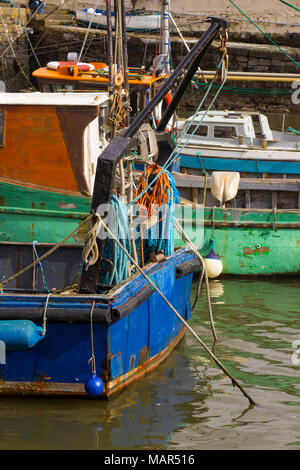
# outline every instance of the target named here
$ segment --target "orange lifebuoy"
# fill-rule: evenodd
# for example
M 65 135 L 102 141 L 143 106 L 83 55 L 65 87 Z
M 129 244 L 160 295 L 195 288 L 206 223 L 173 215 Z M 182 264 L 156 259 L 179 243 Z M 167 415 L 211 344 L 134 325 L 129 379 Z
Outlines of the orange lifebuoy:
M 53 61 L 47 63 L 47 68 L 53 70 L 59 70 L 60 67 L 74 67 L 76 66 L 80 72 L 86 72 L 94 70 L 95 68 L 93 64 L 85 63 L 70 61 Z
M 166 106 L 168 106 L 172 100 L 172 98 L 170 92 L 169 92 L 165 95 L 164 100 L 164 102 Z
M 161 119 L 162 115 L 162 101 L 154 110 L 153 112 L 156 125 L 157 126 Z M 169 105 L 172 100 L 172 98 L 170 92 L 168 92 L 165 96 L 163 100 L 163 102 L 166 108 Z M 171 123 L 170 125 L 171 119 L 165 129 L 166 132 L 170 132 L 172 127 Z

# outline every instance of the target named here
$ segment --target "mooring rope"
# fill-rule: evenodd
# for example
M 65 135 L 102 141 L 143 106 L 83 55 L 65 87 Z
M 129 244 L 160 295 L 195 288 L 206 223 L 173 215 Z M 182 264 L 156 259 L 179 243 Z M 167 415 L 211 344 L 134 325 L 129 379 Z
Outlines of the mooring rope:
M 191 251 L 193 252 L 200 262 L 202 266 L 202 270 L 204 273 L 205 282 L 206 290 L 206 296 L 209 314 L 210 322 L 214 338 L 217 342 L 217 337 L 215 329 L 214 321 L 212 311 L 210 299 L 209 288 L 209 284 L 207 270 L 205 265 L 204 260 L 197 249 L 183 230 L 180 224 L 177 219 L 174 219 L 174 224 L 175 228 L 180 235 L 182 239 L 186 244 Z M 195 308 L 195 305 L 192 306 Z
M 283 3 L 289 7 L 294 9 L 299 12 L 300 12 L 300 9 L 289 3 L 283 0 L 278 0 L 282 3 Z
M 80 62 L 82 58 L 83 52 L 87 39 L 88 35 L 90 31 L 91 26 L 93 18 L 92 14 L 91 17 L 91 18 L 85 35 L 79 55 L 78 60 L 78 62 Z M 98 4 L 98 0 L 96 2 L 94 11 L 96 11 Z
M 88 232 L 85 238 L 85 241 L 82 254 L 82 258 L 85 264 L 90 266 L 95 264 L 97 262 L 99 255 L 99 251 L 97 243 L 97 237 L 99 233 L 101 225 L 101 224 L 98 218 L 95 224 L 94 224 Z
M 44 309 L 43 318 L 43 330 L 42 335 L 45 335 L 46 333 L 46 329 L 47 315 L 47 311 L 49 299 L 52 294 L 52 292 L 49 292 L 47 295 Z
M 243 15 L 247 18 L 249 22 L 255 26 L 268 40 L 274 45 L 285 55 L 299 68 L 300 68 L 300 64 L 295 60 L 277 44 L 270 36 L 266 33 L 252 20 L 248 17 L 244 11 L 240 8 L 231 0 L 228 1 Z
M 89 363 L 91 363 L 92 370 L 92 374 L 95 375 L 96 375 L 96 361 L 94 351 L 94 343 L 93 324 L 93 313 L 95 306 L 95 300 L 94 300 L 91 307 L 90 314 L 90 324 L 91 342 L 91 356 L 88 362 Z
M 231 380 L 233 385 L 237 386 L 240 390 L 247 398 L 252 405 L 256 404 L 255 402 L 239 383 L 225 367 L 217 358 L 201 339 L 196 333 L 190 325 L 183 319 L 179 313 L 164 295 L 153 281 L 149 277 L 138 264 L 123 246 L 103 221 L 99 214 L 95 214 L 102 222 L 104 228 L 108 233 L 115 241 L 128 257 L 136 268 L 141 274 L 150 284 L 152 287 L 160 296 L 177 317 L 186 327 L 193 335 L 206 351 L 214 361 L 223 371 Z

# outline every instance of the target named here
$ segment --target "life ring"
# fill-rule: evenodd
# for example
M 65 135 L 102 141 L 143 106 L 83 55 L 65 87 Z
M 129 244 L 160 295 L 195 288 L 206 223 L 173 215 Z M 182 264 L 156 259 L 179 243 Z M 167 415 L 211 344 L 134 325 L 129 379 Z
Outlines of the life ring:
M 47 63 L 47 69 L 58 71 L 60 67 L 74 67 L 76 66 L 80 72 L 86 72 L 95 70 L 95 66 L 93 64 L 85 63 L 70 61 L 64 61 L 66 62 L 60 61 L 53 61 Z
M 172 98 L 170 92 L 168 92 L 165 96 L 163 100 L 154 108 L 153 113 L 155 121 L 156 126 L 157 126 L 161 119 L 163 113 L 162 111 L 163 103 L 165 108 L 168 107 L 168 106 L 172 100 Z M 172 118 L 171 118 L 167 125 L 165 129 L 166 132 L 170 132 L 172 128 Z

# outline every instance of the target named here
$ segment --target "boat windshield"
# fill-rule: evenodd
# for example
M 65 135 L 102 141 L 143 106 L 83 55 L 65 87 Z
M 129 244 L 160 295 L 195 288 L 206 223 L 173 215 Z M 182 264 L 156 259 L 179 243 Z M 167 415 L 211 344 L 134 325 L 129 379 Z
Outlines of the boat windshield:
M 187 134 L 189 135 L 193 134 L 194 135 L 203 137 L 207 137 L 208 133 L 208 126 L 206 125 L 199 125 L 199 127 L 196 126 L 198 125 L 192 125 L 189 127 L 188 128 L 189 124 L 188 122 L 186 129 L 187 129 Z
M 53 93 L 60 92 L 66 92 L 83 91 L 85 90 L 80 90 L 79 86 L 66 84 L 67 83 L 42 83 L 41 85 L 43 92 L 49 93 L 49 92 Z M 98 88 L 95 92 L 96 92 L 100 91 L 99 90 Z
M 233 126 L 225 126 L 217 125 L 215 126 L 214 127 L 214 136 L 215 138 L 230 139 L 235 139 L 237 136 L 237 132 L 235 127 Z

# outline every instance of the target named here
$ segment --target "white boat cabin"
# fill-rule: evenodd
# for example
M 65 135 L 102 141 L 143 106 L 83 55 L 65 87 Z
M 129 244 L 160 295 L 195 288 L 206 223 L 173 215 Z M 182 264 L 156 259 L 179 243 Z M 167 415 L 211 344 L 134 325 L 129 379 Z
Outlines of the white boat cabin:
M 248 113 L 229 111 L 209 111 L 205 117 L 205 111 L 196 114 L 184 121 L 179 121 L 180 137 L 184 140 L 188 140 L 188 145 L 193 146 L 198 144 L 211 146 L 253 148 L 296 151 L 300 151 L 300 136 L 292 133 L 271 130 L 266 116 L 260 113 Z

